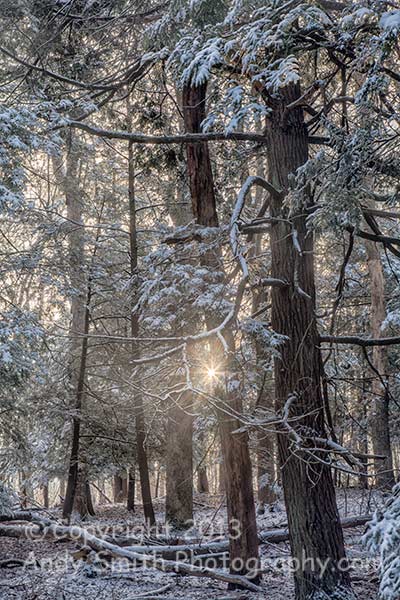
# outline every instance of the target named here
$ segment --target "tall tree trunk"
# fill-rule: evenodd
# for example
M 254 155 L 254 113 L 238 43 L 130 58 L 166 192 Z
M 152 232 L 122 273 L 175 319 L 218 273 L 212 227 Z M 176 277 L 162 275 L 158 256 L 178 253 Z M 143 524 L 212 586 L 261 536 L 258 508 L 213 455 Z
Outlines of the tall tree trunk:
M 193 453 L 192 449 L 193 429 L 193 417 L 190 413 L 191 395 L 185 392 L 182 397 L 172 403 L 168 410 L 168 418 L 166 442 L 166 501 L 165 508 L 167 521 L 178 528 L 186 528 L 192 526 L 193 514 Z
M 241 392 L 237 385 L 238 381 L 235 377 L 238 372 L 235 368 L 232 358 L 227 368 L 227 373 L 225 389 L 217 388 L 215 396 L 221 398 L 223 407 L 218 412 L 219 427 L 224 465 L 225 485 L 230 545 L 229 550 L 231 564 L 230 569 L 232 573 L 239 573 L 259 582 L 258 541 L 251 463 L 248 442 L 248 435 L 246 431 L 237 432 L 241 427 L 241 422 L 235 415 L 243 413 L 243 408 Z M 231 410 L 231 415 L 227 414 L 226 407 Z
M 88 345 L 88 338 L 83 336 L 76 393 L 75 410 L 78 414 L 73 418 L 72 433 L 72 441 L 66 492 L 63 507 L 63 518 L 69 519 L 73 510 L 78 486 L 82 489 L 84 481 L 78 481 L 85 470 L 80 465 L 80 443 L 81 415 L 82 405 L 85 389 L 85 380 Z M 85 321 L 83 330 L 83 334 L 87 335 L 89 328 L 89 310 L 90 294 L 89 294 L 87 306 L 85 313 Z M 80 511 L 81 516 L 85 516 L 87 513 L 84 502 L 80 501 L 80 506 L 85 514 Z
M 82 206 L 78 178 L 79 156 L 76 146 L 73 131 L 68 133 L 65 171 L 61 162 L 55 159 L 55 174 L 59 184 L 65 195 L 68 219 L 71 224 L 68 240 L 69 244 L 69 269 L 72 292 L 71 301 L 71 324 L 70 328 L 71 342 L 70 383 L 75 398 L 74 413 L 72 425 L 72 438 L 67 486 L 63 507 L 63 517 L 69 519 L 73 510 L 79 475 L 82 471 L 79 464 L 80 460 L 80 441 L 81 415 L 85 388 L 86 366 L 88 347 L 89 316 L 90 292 L 84 271 L 84 231 L 82 225 Z
M 289 213 L 281 198 L 273 197 L 271 201 L 271 217 L 276 219 L 271 229 L 271 277 L 289 281 L 289 287 L 273 287 L 271 292 L 272 310 L 272 327 L 275 332 L 288 337 L 280 346 L 280 357 L 274 360 L 276 411 L 282 415 L 285 409 L 289 416 L 298 418 L 294 426 L 299 435 L 304 431 L 325 439 L 324 412 L 321 385 L 319 342 L 315 311 L 315 281 L 313 257 L 314 242 L 312 233 L 307 231 L 305 206 L 300 206 L 288 224 Z M 349 574 L 339 567 L 339 561 L 345 561 L 345 550 L 330 467 L 326 463 L 326 453 L 312 456 L 298 447 L 283 424 L 277 439 L 289 529 L 292 555 L 302 566 L 295 571 L 295 590 L 297 600 L 305 600 L 325 596 L 333 600 L 352 598 Z M 272 112 L 267 120 L 266 132 L 268 147 L 269 177 L 275 187 L 287 193 L 289 176 L 308 160 L 308 140 L 302 110 L 298 108 L 287 109 L 287 105 L 300 98 L 299 85 L 290 85 L 268 100 Z M 316 559 L 329 561 L 329 568 L 323 573 Z M 305 203 L 312 203 L 306 198 Z
M 252 564 L 252 569 L 258 568 L 258 542 L 251 465 L 247 432 L 235 433 L 240 427 L 240 420 L 234 415 L 243 413 L 241 393 L 236 384 L 238 379 L 233 358 L 225 365 L 226 385 L 217 387 L 214 395 L 221 398 L 222 405 L 231 409 L 231 415 L 221 408 L 217 410 L 224 466 L 228 521 L 230 537 L 230 571 L 249 575 L 256 580 L 260 577 L 256 572 L 249 573 L 248 565 Z M 197 224 L 206 227 L 218 227 L 218 220 L 211 162 L 207 143 L 186 144 L 189 181 L 193 210 Z M 182 100 L 185 127 L 187 132 L 196 133 L 201 131 L 201 123 L 205 116 L 206 91 L 208 86 L 204 85 L 198 86 L 186 85 L 183 90 Z M 219 364 L 223 363 L 224 350 L 219 343 L 212 343 L 212 356 Z M 212 252 L 204 258 L 204 264 L 213 268 L 220 266 L 220 260 Z M 216 324 L 215 315 L 206 314 L 207 327 L 212 329 Z M 233 336 L 226 332 L 226 338 L 229 334 L 230 355 L 234 355 L 234 345 Z
M 138 465 L 144 514 L 146 522 L 152 527 L 155 523 L 155 517 L 151 494 L 150 481 L 147 455 L 145 442 L 146 438 L 146 434 L 145 417 L 143 399 L 141 394 L 138 390 L 135 394 L 135 421 L 136 443 L 136 456 Z M 133 144 L 129 143 L 128 150 L 129 154 L 128 169 L 129 216 L 130 262 L 131 277 L 133 281 L 137 280 L 138 274 L 138 251 L 136 219 L 135 177 Z M 139 317 L 138 312 L 131 311 L 131 336 L 135 339 L 139 334 Z M 140 350 L 137 342 L 132 341 L 132 355 L 135 360 L 140 357 Z M 132 308 L 134 305 L 134 298 L 132 293 Z
M 166 520 L 177 528 L 186 528 L 192 526 L 193 516 L 193 416 L 191 412 L 193 401 L 192 394 L 186 392 L 178 397 L 172 399 L 167 412 L 166 443 L 166 488 L 165 511 Z M 183 204 L 182 182 L 178 182 L 178 194 L 173 189 L 169 189 L 169 198 L 176 198 L 177 202 L 169 204 L 168 208 L 170 217 L 175 227 L 186 225 L 192 218 L 191 210 Z M 175 333 L 181 336 L 186 331 L 180 330 Z
M 213 176 L 208 144 L 205 142 L 200 144 L 186 144 L 187 162 L 187 167 L 193 214 L 197 223 L 205 227 L 218 227 L 218 221 Z M 205 109 L 207 82 L 199 86 L 185 85 L 182 94 L 183 113 L 185 129 L 187 133 L 196 133 L 201 132 L 201 124 L 205 117 Z
M 391 489 L 395 482 L 390 434 L 389 411 L 389 393 L 387 373 L 387 350 L 381 346 L 374 346 L 372 350 L 372 364 L 376 371 L 373 375 L 372 386 L 373 402 L 369 417 L 372 442 L 374 454 L 384 456 L 385 460 L 376 460 L 374 466 L 376 474 L 376 483 L 379 488 L 386 489 Z M 382 335 L 381 327 L 386 317 L 385 294 L 384 274 L 380 252 L 376 243 L 365 239 L 365 246 L 367 254 L 367 261 L 370 283 L 371 304 L 370 308 L 371 336 L 379 339 Z

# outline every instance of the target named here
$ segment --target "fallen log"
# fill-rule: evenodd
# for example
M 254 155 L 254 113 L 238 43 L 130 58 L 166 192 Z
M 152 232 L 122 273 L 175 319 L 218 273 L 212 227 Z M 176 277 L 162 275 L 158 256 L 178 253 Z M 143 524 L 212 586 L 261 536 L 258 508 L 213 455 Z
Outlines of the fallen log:
M 126 546 L 129 551 L 160 555 L 166 558 L 175 557 L 179 553 L 182 557 L 185 553 L 189 556 L 197 555 L 216 554 L 221 554 L 229 550 L 229 539 L 219 541 L 195 544 L 147 545 L 142 545 Z M 287 529 L 281 529 L 267 530 L 259 533 L 259 540 L 260 544 L 276 544 L 289 541 L 289 533 Z M 341 519 L 342 529 L 363 526 L 371 520 L 372 515 L 361 515 Z
M 199 567 L 185 562 L 169 560 L 141 552 L 135 552 L 127 548 L 121 547 L 96 537 L 86 530 L 76 526 L 69 527 L 53 524 L 52 525 L 23 527 L 7 526 L 0 527 L 0 535 L 7 535 L 11 537 L 26 537 L 32 539 L 36 537 L 40 539 L 49 538 L 58 539 L 66 536 L 72 541 L 81 543 L 90 547 L 98 553 L 105 553 L 119 559 L 125 559 L 134 564 L 139 563 L 140 565 L 166 572 L 176 573 L 189 576 L 209 578 L 260 593 L 261 588 L 250 581 L 244 576 L 217 571 L 206 567 Z
M 363 514 L 365 515 L 357 515 L 341 519 L 342 528 L 349 528 L 362 526 L 366 524 L 371 520 L 373 515 L 367 514 Z
M 33 512 L 26 510 L 21 511 L 17 511 L 9 514 L 0 515 L 0 522 L 25 521 L 31 522 L 35 519 L 41 518 Z
M 9 559 L 1 560 L 0 563 L 0 568 L 11 568 L 23 566 L 25 565 L 25 561 L 21 559 L 15 558 L 11 558 Z
M 107 543 L 120 547 L 124 547 L 131 552 L 145 554 L 161 555 L 165 557 L 176 557 L 177 553 L 208 554 L 219 554 L 225 552 L 229 549 L 229 540 L 222 540 L 203 543 L 196 543 L 191 540 L 187 543 L 183 544 L 176 544 L 174 539 L 169 541 L 173 543 L 166 544 L 167 539 L 163 537 L 161 543 L 144 545 L 140 544 L 129 545 L 129 541 L 133 538 L 124 538 L 119 536 L 116 538 L 105 536 L 102 540 Z M 25 537 L 29 539 L 55 538 L 51 530 L 47 531 L 49 525 L 48 521 L 43 521 L 36 526 L 32 525 L 26 526 L 6 525 L 0 526 L 0 537 Z M 267 543 L 276 544 L 289 541 L 289 531 L 285 528 L 266 530 L 259 533 L 259 542 L 263 544 Z M 371 521 L 372 515 L 360 515 L 341 519 L 342 528 L 344 529 L 362 526 Z M 62 526 L 57 526 L 61 532 Z M 138 542 L 138 537 L 133 539 Z M 74 531 L 77 528 L 71 527 Z M 66 526 L 66 530 L 71 529 Z M 64 537 L 68 537 L 67 533 Z
M 184 543 L 188 545 L 194 545 L 202 542 L 199 537 L 187 538 L 184 535 L 180 537 L 160 535 L 154 535 L 148 534 L 135 536 L 119 534 L 117 535 L 109 535 L 107 534 L 103 535 L 99 533 L 104 540 L 114 543 L 120 546 L 141 546 L 146 545 L 150 546 L 155 545 L 161 546 L 172 545 L 179 545 Z
M 128 536 L 120 535 L 116 536 L 106 535 L 101 538 L 120 546 L 132 548 L 134 551 L 146 548 L 146 551 L 162 553 L 177 552 L 188 548 L 197 546 L 202 549 L 207 548 L 209 544 L 211 553 L 216 546 L 218 552 L 223 552 L 229 547 L 229 543 L 226 539 L 205 542 L 199 538 L 182 538 L 162 536 Z M 283 523 L 280 528 L 261 531 L 259 534 L 259 543 L 277 543 L 289 541 L 289 535 L 286 523 Z M 343 529 L 362 526 L 371 521 L 372 515 L 361 515 L 342 518 L 341 523 Z

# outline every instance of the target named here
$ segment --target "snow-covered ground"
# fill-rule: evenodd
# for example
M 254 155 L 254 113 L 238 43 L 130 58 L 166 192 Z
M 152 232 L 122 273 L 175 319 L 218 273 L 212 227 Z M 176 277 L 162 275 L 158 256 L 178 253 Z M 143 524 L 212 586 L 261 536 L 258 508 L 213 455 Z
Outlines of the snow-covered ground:
M 122 570 L 99 570 L 86 562 L 72 556 L 81 546 L 72 542 L 44 540 L 38 541 L 1 537 L 0 542 L 0 560 L 15 558 L 27 560 L 27 567 L 0 568 L 0 600 L 71 600 L 76 599 L 99 600 L 132 600 L 157 597 L 161 600 L 214 600 L 246 598 L 276 600 L 293 600 L 292 577 L 286 563 L 290 556 L 288 543 L 264 544 L 260 547 L 263 571 L 262 593 L 258 594 L 243 591 L 227 592 L 226 584 L 211 580 L 160 572 L 154 569 L 138 567 Z M 365 527 L 345 529 L 347 555 L 356 562 L 352 575 L 355 592 L 360 600 L 374 600 L 377 594 L 376 559 L 369 557 L 359 541 Z M 226 513 L 220 497 L 197 496 L 195 500 L 196 515 L 194 528 L 189 536 L 201 536 L 204 541 L 219 535 L 223 537 L 226 530 Z M 139 532 L 143 523 L 143 517 L 139 506 L 135 514 L 128 513 L 122 505 L 102 505 L 97 508 L 97 517 L 86 522 L 86 526 Z M 383 502 L 379 493 L 352 489 L 338 491 L 338 503 L 342 517 L 371 513 Z M 258 517 L 260 531 L 285 526 L 286 517 L 283 505 L 280 501 L 274 510 Z M 156 505 L 158 522 L 163 523 L 162 502 L 157 500 Z M 59 517 L 58 510 L 53 510 L 54 517 Z M 35 565 L 35 560 L 40 561 L 41 567 Z

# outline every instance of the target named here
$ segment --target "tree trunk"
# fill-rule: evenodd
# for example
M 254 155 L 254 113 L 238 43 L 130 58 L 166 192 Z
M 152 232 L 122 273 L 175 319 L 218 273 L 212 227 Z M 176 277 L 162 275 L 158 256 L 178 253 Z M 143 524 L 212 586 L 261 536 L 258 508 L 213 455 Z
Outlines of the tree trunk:
M 87 479 L 85 483 L 86 503 L 87 501 L 88 514 L 91 516 L 95 516 L 95 511 L 94 507 L 92 494 L 89 482 Z
M 123 491 L 123 486 L 122 477 L 119 475 L 114 475 L 113 480 L 113 499 L 114 503 L 117 503 L 122 501 Z
M 197 436 L 197 452 L 198 458 L 197 463 L 197 489 L 198 493 L 209 493 L 210 489 L 207 471 L 207 465 L 208 451 L 206 429 L 205 427 L 200 429 Z
M 209 484 L 207 472 L 207 468 L 204 466 L 200 466 L 198 469 L 198 480 L 197 489 L 198 493 L 206 493 L 208 494 L 210 490 L 209 488 Z
M 32 487 L 31 478 L 31 474 L 24 470 L 19 473 L 20 486 L 21 506 L 25 508 L 32 503 L 32 501 L 34 494 Z
M 220 494 L 222 494 L 226 493 L 225 478 L 225 471 L 223 459 L 222 457 L 221 459 L 218 466 L 218 490 Z
M 44 508 L 48 509 L 49 507 L 49 486 L 47 482 L 42 486 L 43 500 L 43 504 Z
M 128 482 L 127 505 L 127 510 L 133 512 L 135 511 L 135 493 L 136 487 L 135 470 L 136 469 L 132 468 L 129 471 L 128 478 Z
M 258 505 L 257 510 L 258 514 L 264 514 L 266 505 L 271 507 L 277 499 L 275 487 L 276 483 L 275 464 L 275 437 L 273 433 L 259 428 L 257 432 L 257 467 L 258 489 Z M 258 407 L 272 412 L 274 403 L 274 395 L 272 389 L 263 381 L 259 396 L 259 400 Z M 257 351 L 257 360 L 261 354 Z
M 113 497 L 115 503 L 123 502 L 127 500 L 128 490 L 128 481 L 126 476 L 122 476 L 117 474 L 118 475 L 114 475 L 113 484 Z
M 75 505 L 78 511 L 81 518 L 84 519 L 88 516 L 95 516 L 95 512 L 92 500 L 92 497 L 89 483 L 84 470 L 82 468 L 78 475 L 76 488 L 75 493 Z
M 274 452 L 275 446 L 273 436 L 270 432 L 259 430 L 257 433 L 257 467 L 258 489 L 258 506 L 257 510 L 258 514 L 264 514 L 266 505 L 270 507 L 277 501 L 277 495 L 275 489 L 276 478 L 274 464 Z
M 72 441 L 66 492 L 63 507 L 63 518 L 69 519 L 73 510 L 79 475 L 82 471 L 79 466 L 80 460 L 80 440 L 81 418 L 80 414 L 73 418 L 72 437 Z M 79 414 L 82 409 L 82 403 L 84 394 L 85 386 L 86 367 L 88 346 L 88 337 L 83 337 L 76 393 L 75 409 Z M 89 314 L 90 290 L 88 296 L 83 333 L 87 335 L 89 328 Z M 79 486 L 83 486 L 83 482 L 79 482 Z
M 283 415 L 285 407 L 290 417 L 299 417 L 294 426 L 299 435 L 304 431 L 325 438 L 324 409 L 321 387 L 319 340 L 315 312 L 315 281 L 313 257 L 313 234 L 307 231 L 305 205 L 296 210 L 288 224 L 289 213 L 281 198 L 273 196 L 271 200 L 271 217 L 278 219 L 271 228 L 271 277 L 289 281 L 289 287 L 272 287 L 272 330 L 288 338 L 280 346 L 280 357 L 274 360 L 276 412 Z M 292 555 L 301 566 L 295 573 L 295 590 L 297 600 L 310 600 L 318 594 L 337 600 L 352 597 L 349 574 L 339 567 L 345 560 L 345 550 L 330 467 L 323 462 L 328 457 L 322 453 L 312 456 L 299 448 L 283 424 L 277 439 L 289 529 Z M 308 160 L 308 141 L 302 110 L 298 108 L 287 109 L 287 105 L 301 97 L 299 85 L 289 85 L 267 101 L 272 111 L 267 120 L 266 132 L 268 148 L 269 176 L 274 187 L 287 192 L 289 176 Z M 323 574 L 316 559 L 329 561 L 329 567 Z M 305 204 L 311 203 L 306 194 Z
M 155 518 L 153 505 L 151 495 L 148 461 L 145 442 L 146 437 L 145 416 L 142 396 L 138 390 L 135 394 L 135 421 L 136 443 L 136 456 L 139 472 L 142 498 L 144 514 L 146 522 L 152 527 L 155 523 Z M 134 169 L 134 161 L 133 144 L 129 143 L 128 149 L 129 155 L 128 172 L 129 196 L 130 266 L 132 281 L 137 281 L 138 273 L 138 252 L 136 222 L 135 174 Z M 134 338 L 139 336 L 139 317 L 138 312 L 131 311 L 131 336 Z M 140 350 L 136 342 L 132 342 L 132 353 L 134 360 L 140 357 Z M 132 308 L 134 305 L 134 294 L 132 294 Z
M 62 477 L 59 481 L 59 493 L 60 499 L 63 503 L 65 496 L 65 492 L 66 488 L 65 479 L 63 478 Z
M 359 476 L 359 485 L 360 489 L 369 489 L 368 466 L 368 458 L 365 457 L 368 455 L 368 440 L 367 429 L 368 415 L 365 395 L 366 387 L 366 380 L 365 373 L 363 370 L 362 375 L 362 387 L 361 387 L 356 410 L 356 416 L 361 425 L 362 429 L 359 433 L 358 442 L 358 451 L 366 456 L 360 459 L 361 464 L 362 462 L 363 468 Z
M 386 489 L 391 489 L 395 482 L 390 434 L 389 411 L 389 394 L 387 374 L 387 352 L 385 348 L 380 346 L 374 346 L 372 350 L 372 363 L 376 371 L 373 375 L 372 384 L 373 403 L 369 418 L 373 450 L 374 454 L 385 456 L 385 460 L 376 460 L 374 466 L 376 474 L 376 483 L 379 488 Z M 371 336 L 379 339 L 382 335 L 381 327 L 386 317 L 384 276 L 382 262 L 379 249 L 375 242 L 364 240 L 367 256 L 367 262 L 370 281 L 371 305 L 370 311 L 371 325 Z
M 239 419 L 234 414 L 242 414 L 242 399 L 237 384 L 237 375 L 234 362 L 232 359 L 229 364 L 225 364 L 226 378 L 225 386 L 220 385 L 215 391 L 214 395 L 221 398 L 222 408 L 217 410 L 225 476 L 228 522 L 230 537 L 230 569 L 232 573 L 240 573 L 258 580 L 259 576 L 257 572 L 249 572 L 258 568 L 258 542 L 252 478 L 252 470 L 248 445 L 247 432 L 234 433 L 241 425 Z M 197 224 L 206 227 L 218 227 L 212 168 L 207 143 L 186 145 L 189 180 L 193 210 Z M 185 127 L 187 132 L 194 133 L 201 131 L 201 123 L 205 116 L 205 106 L 207 85 L 196 86 L 185 85 L 182 97 Z M 223 364 L 224 351 L 219 343 L 213 343 L 211 355 L 218 364 Z M 220 259 L 211 252 L 202 259 L 205 265 L 212 268 L 220 268 Z M 216 315 L 205 314 L 208 329 L 216 325 Z M 229 336 L 230 354 L 234 352 L 233 336 L 226 332 Z M 232 409 L 232 416 L 225 412 L 226 405 Z
M 200 144 L 186 144 L 187 162 L 187 167 L 192 204 L 192 209 L 194 217 L 197 223 L 205 227 L 218 227 L 218 222 L 212 170 L 208 144 L 205 142 Z M 182 96 L 184 123 L 186 132 L 191 133 L 196 133 L 201 132 L 201 124 L 205 117 L 205 104 L 206 98 L 207 82 L 199 86 L 185 85 L 183 89 Z
M 125 474 L 122 478 L 122 500 L 125 501 L 127 500 L 128 490 L 128 479 L 126 475 Z
M 193 399 L 190 393 L 184 393 L 178 398 L 173 398 L 167 412 L 166 443 L 166 455 L 165 459 L 166 473 L 166 488 L 165 511 L 166 521 L 179 529 L 190 527 L 193 521 L 193 417 L 190 409 L 193 403 Z M 182 204 L 183 197 L 181 181 L 179 185 L 176 205 L 169 203 L 168 209 L 170 217 L 175 227 L 186 225 L 192 218 L 191 209 Z M 175 198 L 174 190 L 170 189 L 168 197 Z M 175 332 L 178 336 L 186 332 L 182 330 Z
M 61 162 L 54 161 L 56 178 L 65 196 L 67 211 L 67 218 L 72 225 L 68 236 L 69 248 L 69 270 L 71 286 L 73 293 L 71 297 L 71 324 L 70 328 L 71 342 L 70 383 L 75 397 L 74 414 L 72 425 L 72 437 L 67 486 L 63 507 L 63 518 L 69 519 L 73 510 L 78 481 L 78 476 L 81 471 L 79 466 L 80 456 L 80 440 L 81 416 L 84 394 L 88 345 L 87 334 L 89 330 L 89 308 L 91 291 L 88 287 L 84 270 L 84 235 L 82 225 L 82 204 L 78 181 L 79 156 L 74 141 L 74 133 L 68 132 L 68 139 L 65 172 Z
M 160 486 L 161 470 L 160 466 L 158 463 L 156 473 L 155 490 L 154 497 L 157 498 L 160 496 Z
M 193 515 L 193 460 L 192 455 L 193 417 L 188 410 L 192 400 L 188 394 L 184 394 L 184 398 L 179 399 L 168 408 L 168 418 L 166 442 L 166 520 L 178 528 L 192 527 Z
M 258 554 L 258 539 L 252 476 L 252 467 L 250 457 L 247 432 L 236 432 L 241 426 L 240 420 L 234 415 L 243 413 L 241 393 L 238 388 L 234 365 L 228 365 L 226 386 L 225 390 L 217 388 L 215 396 L 221 398 L 223 407 L 218 412 L 219 427 L 224 464 L 225 486 L 230 544 L 229 549 L 231 573 L 238 573 L 247 576 L 257 583 L 260 578 L 258 572 L 259 567 Z M 226 413 L 226 406 L 232 410 L 231 416 Z

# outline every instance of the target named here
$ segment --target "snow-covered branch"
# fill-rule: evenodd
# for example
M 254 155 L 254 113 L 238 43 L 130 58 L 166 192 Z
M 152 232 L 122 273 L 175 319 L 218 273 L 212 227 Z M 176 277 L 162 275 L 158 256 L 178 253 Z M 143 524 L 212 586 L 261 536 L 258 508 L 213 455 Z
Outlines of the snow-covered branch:
M 229 133 L 219 132 L 184 134 L 168 135 L 149 135 L 138 133 L 114 130 L 107 130 L 96 127 L 83 122 L 70 120 L 67 124 L 70 127 L 79 129 L 95 136 L 107 139 L 114 139 L 125 140 L 133 143 L 154 145 L 190 143 L 190 144 L 197 143 L 217 141 L 248 141 L 263 144 L 267 143 L 265 137 L 261 134 L 254 133 L 234 132 Z

